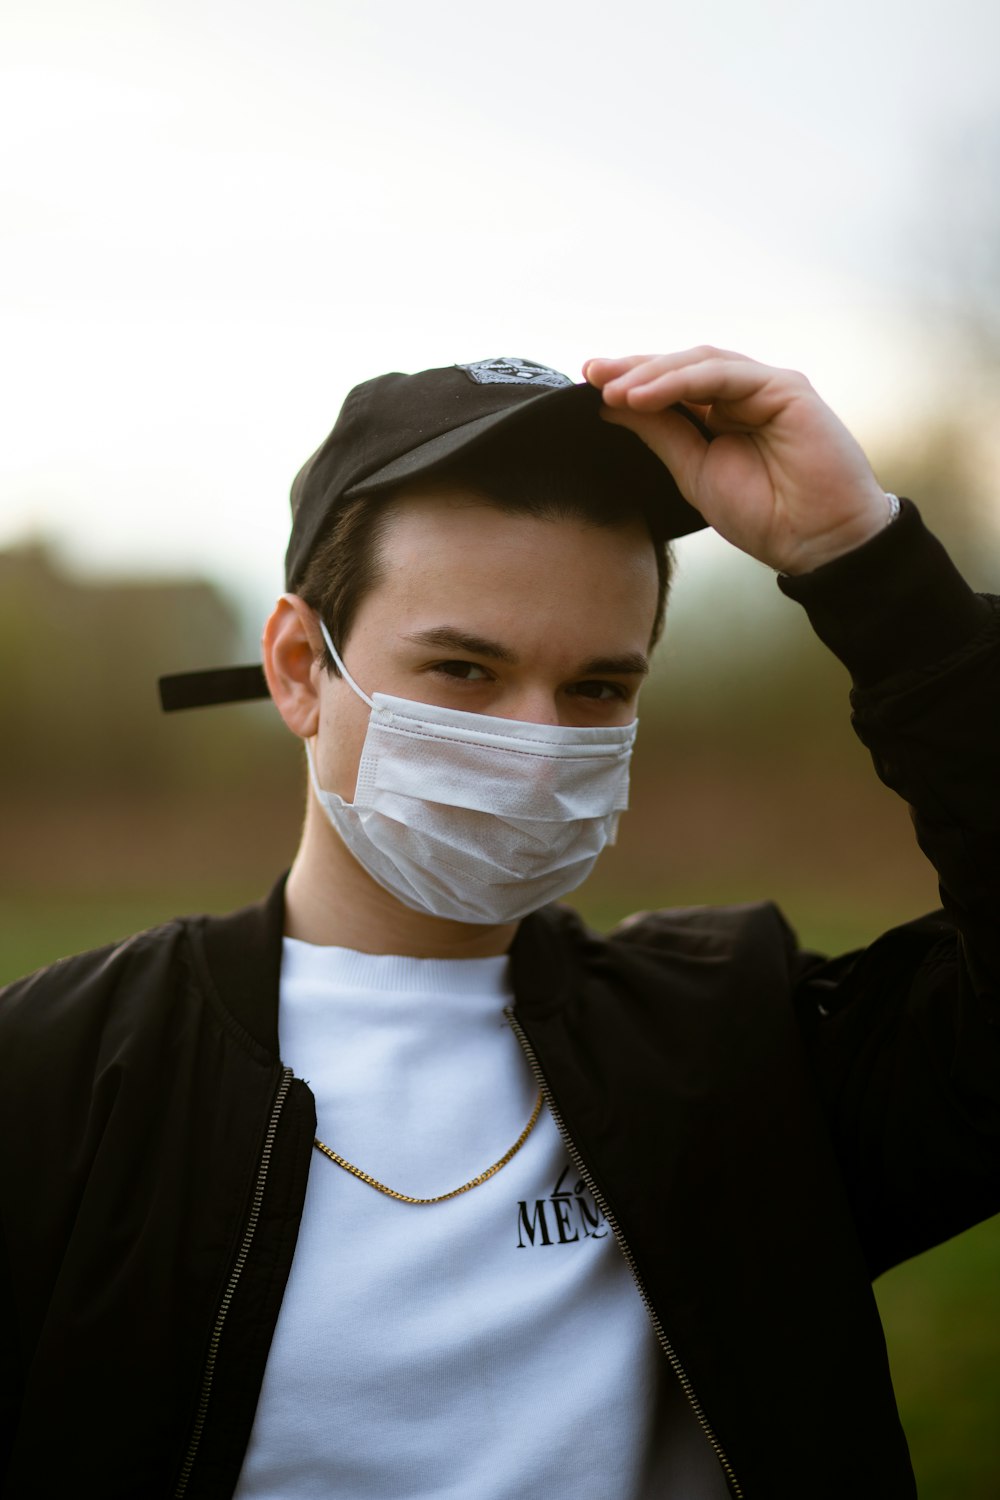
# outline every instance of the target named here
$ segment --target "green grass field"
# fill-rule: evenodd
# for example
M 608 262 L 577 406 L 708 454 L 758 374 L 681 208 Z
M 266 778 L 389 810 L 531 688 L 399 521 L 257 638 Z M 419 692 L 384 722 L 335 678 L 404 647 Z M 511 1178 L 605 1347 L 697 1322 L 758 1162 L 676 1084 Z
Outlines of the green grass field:
M 914 1461 L 922 1500 L 996 1500 L 1000 1492 L 1000 1217 L 881 1277 L 876 1291 L 885 1326 L 899 1402 Z M 0 984 L 67 953 L 113 941 L 184 910 L 226 910 L 261 893 L 258 889 L 187 888 L 183 891 L 70 894 L 0 898 Z M 872 937 L 872 913 L 839 912 L 807 903 L 794 912 L 802 943 L 827 952 L 843 951 Z M 597 895 L 583 903 L 588 918 L 599 926 L 610 925 L 626 908 Z M 725 899 L 726 893 L 706 896 L 699 891 L 698 899 Z M 674 893 L 664 893 L 663 902 L 677 904 Z

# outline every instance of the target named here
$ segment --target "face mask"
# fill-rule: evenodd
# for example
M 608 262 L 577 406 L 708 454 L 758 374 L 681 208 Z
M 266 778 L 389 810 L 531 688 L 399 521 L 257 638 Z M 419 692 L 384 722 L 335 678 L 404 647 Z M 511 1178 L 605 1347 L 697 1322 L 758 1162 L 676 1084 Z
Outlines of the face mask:
M 309 742 L 306 746 L 313 789 L 328 818 L 358 862 L 381 885 L 412 909 L 467 923 L 501 923 L 515 920 L 582 884 L 604 846 L 615 839 L 619 814 L 627 807 L 629 761 L 638 722 L 605 728 L 549 726 L 471 713 L 377 693 L 370 699 L 351 678 L 321 621 L 323 637 L 346 683 L 371 709 L 352 804 L 320 787 Z

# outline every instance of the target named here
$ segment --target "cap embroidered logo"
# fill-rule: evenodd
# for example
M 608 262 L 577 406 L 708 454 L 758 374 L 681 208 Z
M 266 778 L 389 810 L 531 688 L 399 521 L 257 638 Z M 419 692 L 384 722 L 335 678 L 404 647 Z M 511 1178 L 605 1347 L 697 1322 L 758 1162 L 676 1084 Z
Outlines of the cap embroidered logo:
M 575 383 L 568 377 L 555 369 L 524 359 L 513 357 L 507 358 L 499 357 L 489 360 L 457 365 L 475 382 L 481 384 L 514 384 L 559 387 L 571 386 Z

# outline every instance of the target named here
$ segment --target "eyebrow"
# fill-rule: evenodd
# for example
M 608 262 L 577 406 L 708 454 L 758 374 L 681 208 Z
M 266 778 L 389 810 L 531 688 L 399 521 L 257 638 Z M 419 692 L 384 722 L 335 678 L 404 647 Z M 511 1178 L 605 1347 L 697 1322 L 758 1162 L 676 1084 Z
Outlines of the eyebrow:
M 442 625 L 404 635 L 403 639 L 417 645 L 462 651 L 475 656 L 483 657 L 517 666 L 519 659 L 514 651 L 503 644 L 448 625 Z M 597 657 L 584 662 L 578 670 L 578 676 L 607 675 L 646 676 L 649 671 L 649 664 L 645 655 L 639 652 L 629 652 L 617 656 Z
M 448 625 L 440 625 L 406 635 L 402 638 L 418 645 L 463 651 L 470 654 L 487 657 L 509 664 L 517 664 L 518 658 L 512 650 L 502 644 Z
M 579 671 L 580 676 L 605 675 L 619 675 L 646 676 L 649 671 L 649 662 L 644 654 L 636 652 L 619 656 L 594 658 L 583 664 Z

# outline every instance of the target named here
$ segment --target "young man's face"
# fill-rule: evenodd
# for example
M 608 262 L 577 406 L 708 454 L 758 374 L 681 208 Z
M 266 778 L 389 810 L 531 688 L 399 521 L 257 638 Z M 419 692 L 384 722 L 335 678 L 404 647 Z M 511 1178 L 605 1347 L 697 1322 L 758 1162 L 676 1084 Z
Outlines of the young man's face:
M 502 512 L 464 491 L 405 496 L 392 508 L 381 544 L 379 580 L 362 600 L 347 639 L 335 643 L 352 677 L 369 696 L 376 692 L 500 717 L 540 723 L 582 726 L 622 725 L 634 719 L 657 605 L 658 575 L 652 542 L 640 522 L 607 529 L 576 520 L 547 520 Z M 315 750 L 319 784 L 351 801 L 370 710 L 343 681 L 323 672 L 320 683 L 320 725 Z

